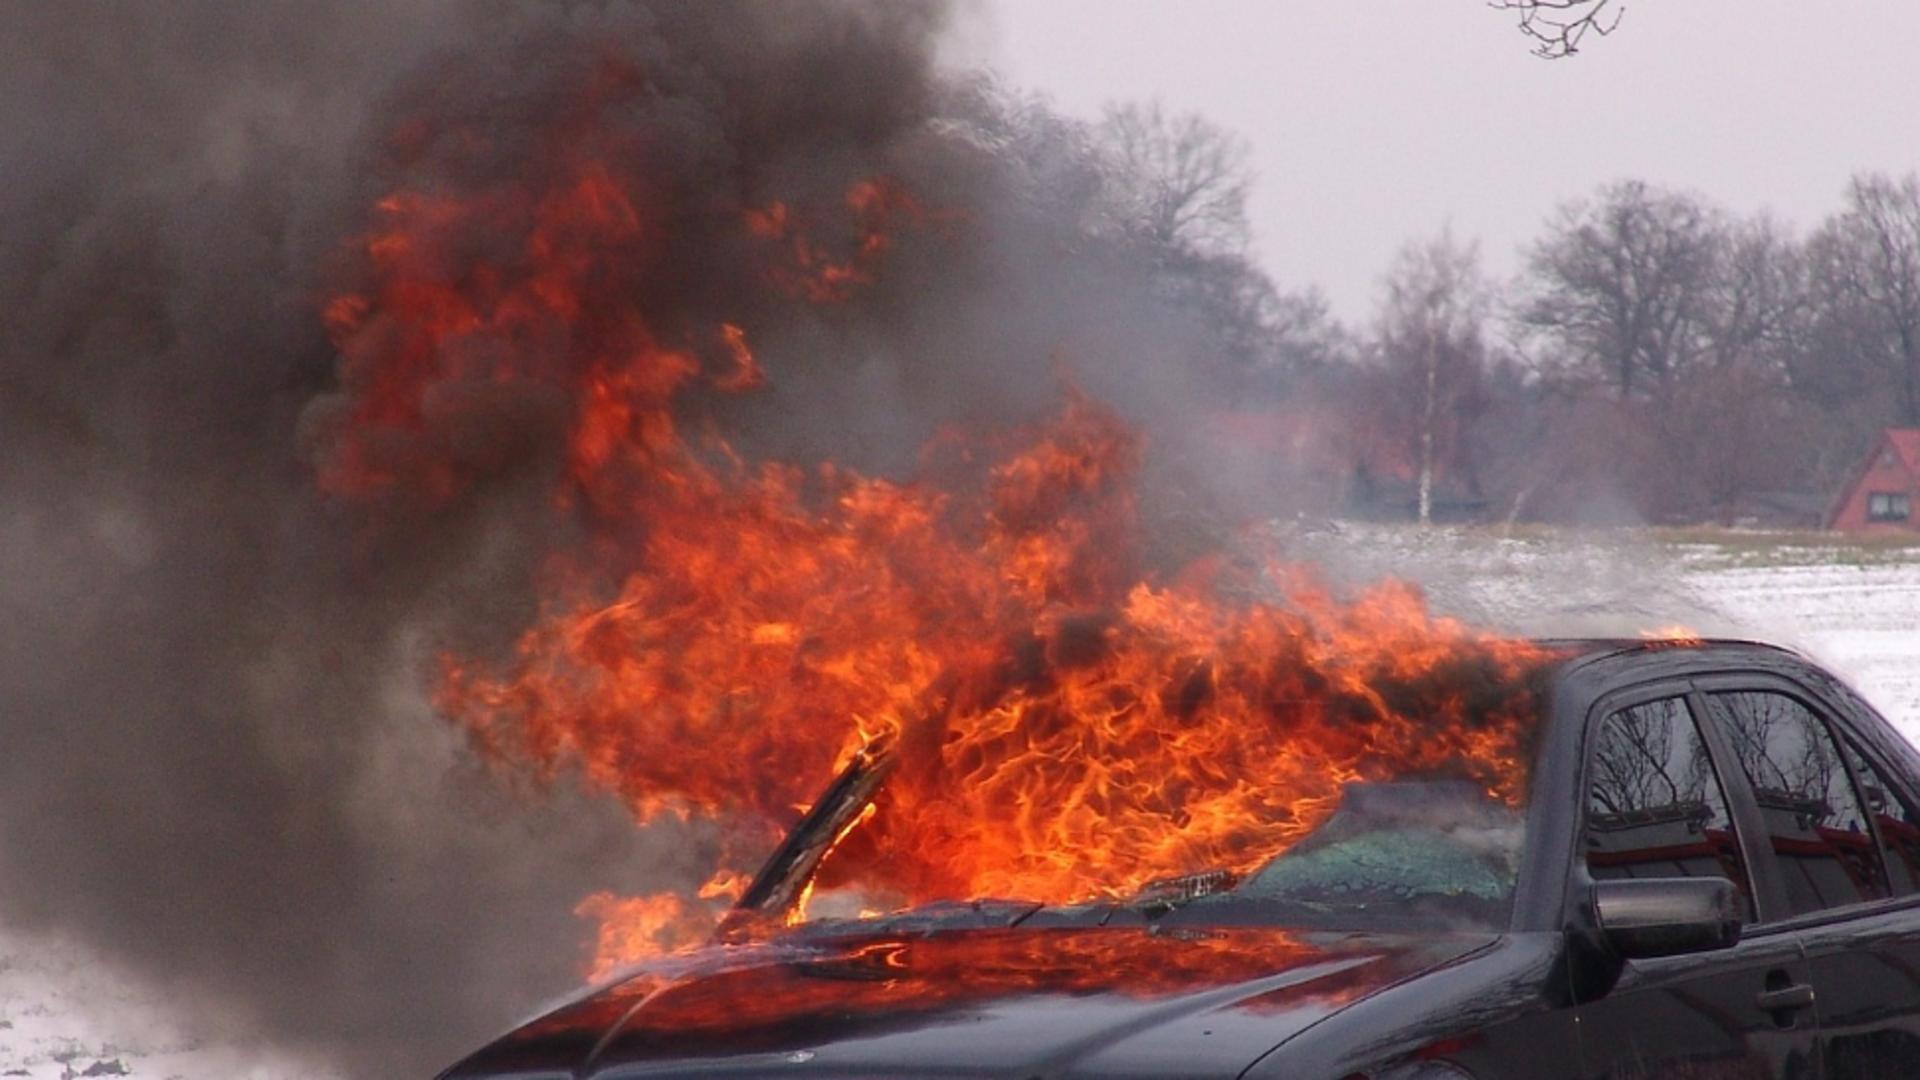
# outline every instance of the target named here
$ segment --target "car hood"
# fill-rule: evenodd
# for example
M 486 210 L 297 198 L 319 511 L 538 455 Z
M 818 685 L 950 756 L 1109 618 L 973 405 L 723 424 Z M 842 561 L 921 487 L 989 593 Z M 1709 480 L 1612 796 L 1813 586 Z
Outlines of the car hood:
M 442 1080 L 732 1076 L 1048 1076 L 1236 1075 L 1257 1058 L 1331 1012 L 1375 990 L 1489 944 L 1490 935 L 1400 936 L 1235 929 L 1132 929 L 977 930 L 871 935 L 712 949 L 648 967 L 527 1024 L 445 1073 Z

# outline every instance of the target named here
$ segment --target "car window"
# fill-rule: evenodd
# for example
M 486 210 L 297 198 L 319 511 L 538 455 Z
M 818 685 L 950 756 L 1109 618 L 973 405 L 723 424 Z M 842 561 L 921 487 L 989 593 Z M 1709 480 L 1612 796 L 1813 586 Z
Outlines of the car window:
M 1837 746 L 1823 720 L 1799 699 L 1770 690 L 1710 694 L 1714 709 L 1727 730 L 1735 754 L 1752 787 L 1793 915 L 1887 897 L 1886 875 L 1867 820 Z
M 1734 882 L 1744 901 L 1747 919 L 1753 917 L 1752 890 L 1722 786 L 1685 698 L 1671 697 L 1624 709 L 1608 717 L 1599 728 L 1591 756 L 1585 859 L 1595 879 L 1723 876 Z
M 1910 895 L 1920 891 L 1920 821 L 1898 787 L 1890 783 L 1883 772 L 1850 744 L 1842 741 L 1844 751 L 1863 789 L 1863 799 L 1877 829 L 1892 888 L 1896 895 Z

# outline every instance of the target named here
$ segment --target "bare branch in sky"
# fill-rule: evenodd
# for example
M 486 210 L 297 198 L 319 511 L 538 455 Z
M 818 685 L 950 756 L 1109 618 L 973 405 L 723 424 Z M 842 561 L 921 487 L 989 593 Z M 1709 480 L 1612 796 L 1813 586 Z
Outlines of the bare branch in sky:
M 1624 13 L 1624 4 L 1614 0 L 1489 0 L 1489 5 L 1497 9 L 1517 12 L 1519 29 L 1534 41 L 1534 53 L 1549 60 L 1573 56 L 1589 33 L 1606 36 L 1616 29 Z
M 1109 105 L 1101 127 L 1102 137 L 1120 168 L 1117 181 L 1124 189 L 1137 225 L 1153 240 L 1166 245 L 1185 245 L 1196 250 L 1236 249 L 1246 242 L 1247 224 L 1245 205 L 1252 179 L 1246 142 L 1196 114 L 1169 115 L 1157 102 Z

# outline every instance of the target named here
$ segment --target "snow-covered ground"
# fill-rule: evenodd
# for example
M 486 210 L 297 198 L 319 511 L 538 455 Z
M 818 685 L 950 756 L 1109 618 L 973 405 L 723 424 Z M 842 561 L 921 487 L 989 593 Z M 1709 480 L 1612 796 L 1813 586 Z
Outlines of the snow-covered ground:
M 154 1080 L 337 1080 L 324 1071 L 286 1060 L 245 1040 L 214 1040 L 188 1030 L 170 1015 L 162 989 L 135 984 L 96 959 L 84 948 L 9 935 L 0 927 L 0 1077 L 26 1077 L 35 1080 L 72 1080 L 83 1077 L 124 1076 Z
M 1920 742 L 1920 547 L 1838 544 L 1819 538 L 1734 535 L 1716 538 L 1650 536 L 1640 533 L 1499 535 L 1488 531 L 1340 526 L 1283 531 L 1293 552 L 1337 567 L 1336 577 L 1357 581 L 1399 572 L 1423 581 L 1436 608 L 1473 621 L 1536 634 L 1624 634 L 1681 623 L 1705 634 L 1753 637 L 1797 647 L 1843 674 L 1903 732 Z M 325 1074 L 240 1040 L 206 1039 L 170 1019 L 163 990 L 135 986 L 76 946 L 38 942 L 0 929 L 0 1077 L 61 1078 L 119 1076 L 192 1080 L 324 1080 Z
M 1818 534 L 1659 535 L 1619 530 L 1586 533 L 1526 532 L 1512 536 L 1481 529 L 1432 529 L 1344 525 L 1307 530 L 1285 538 L 1292 550 L 1355 582 L 1402 574 L 1422 583 L 1434 608 L 1473 623 L 1525 634 L 1553 636 L 1635 636 L 1641 632 L 1683 626 L 1705 635 L 1749 638 L 1795 648 L 1843 676 L 1912 740 L 1920 741 L 1920 546 L 1838 542 Z
M 1757 627 L 1779 626 L 1781 640 L 1797 646 L 1843 676 L 1909 738 L 1920 742 L 1920 563 L 1899 565 L 1855 566 L 1735 567 L 1703 573 L 1697 578 L 1719 604 Z

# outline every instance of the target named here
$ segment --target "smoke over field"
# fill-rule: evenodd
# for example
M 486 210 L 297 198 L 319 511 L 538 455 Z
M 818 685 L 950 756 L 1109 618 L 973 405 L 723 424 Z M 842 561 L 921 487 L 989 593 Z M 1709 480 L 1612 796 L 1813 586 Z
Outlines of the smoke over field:
M 6 752 L 0 756 L 0 913 L 16 929 L 75 939 L 152 980 L 207 1030 L 245 1031 L 363 1076 L 421 1073 L 582 972 L 587 927 L 573 910 L 592 891 L 690 890 L 731 837 L 670 814 L 636 830 L 631 805 L 586 790 L 566 754 L 542 770 L 490 770 L 428 699 L 450 655 L 502 659 L 537 612 L 561 549 L 589 562 L 647 526 L 618 512 L 618 490 L 581 488 L 555 513 L 567 479 L 602 464 L 575 394 L 601 385 L 622 439 L 647 436 L 630 407 L 684 389 L 683 429 L 758 460 L 833 460 L 881 478 L 929 467 L 921 453 L 954 427 L 1014 429 L 1056 413 L 1068 379 L 1174 447 L 1221 341 L 1218 323 L 1175 294 L 1074 131 L 1022 120 L 1019 100 L 980 80 L 937 77 L 930 57 L 947 13 L 932 3 L 367 5 L 332 3 L 145 9 L 9 7 L 0 57 L 0 331 L 0 597 Z M 1149 531 L 1144 559 L 1166 561 L 1191 548 L 1206 502 L 1178 484 L 1143 488 Z
M 6 752 L 0 755 L 0 911 L 13 927 L 82 939 L 134 972 L 163 981 L 204 1027 L 250 1031 L 369 1076 L 418 1074 L 580 974 L 582 926 L 571 910 L 590 889 L 671 885 L 695 839 L 668 825 L 640 834 L 623 809 L 566 781 L 519 793 L 483 771 L 424 700 L 434 643 L 454 630 L 481 640 L 524 612 L 532 540 L 515 522 L 515 500 L 535 497 L 512 473 L 542 468 L 540 402 L 500 398 L 506 420 L 467 420 L 492 458 L 487 490 L 455 506 L 367 511 L 315 491 L 326 461 L 307 432 L 323 423 L 340 358 L 321 318 L 324 299 L 352 278 L 353 240 L 374 226 L 373 201 L 408 168 L 447 182 L 538 162 L 535 113 L 609 64 L 643 65 L 660 84 L 645 120 L 664 179 L 692 191 L 742 182 L 738 149 L 756 138 L 820 138 L 819 155 L 858 157 L 915 125 L 924 106 L 926 38 L 939 13 L 917 6 L 833 7 L 800 22 L 761 7 L 268 5 L 150 9 L 10 7 L 0 57 L 0 157 L 9 163 L 0 201 L 0 604 L 9 628 L 0 649 Z M 777 150 L 752 163 L 772 178 L 806 164 Z M 893 88 L 877 110 L 852 102 L 880 83 Z

